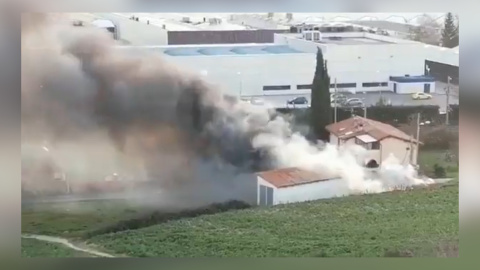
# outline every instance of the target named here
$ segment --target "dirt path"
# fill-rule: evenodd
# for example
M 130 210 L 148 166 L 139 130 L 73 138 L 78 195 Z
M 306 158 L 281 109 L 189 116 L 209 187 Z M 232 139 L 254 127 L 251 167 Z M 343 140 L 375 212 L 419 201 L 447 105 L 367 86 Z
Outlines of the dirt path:
M 94 256 L 101 257 L 114 258 L 115 256 L 89 248 L 85 247 L 80 247 L 72 243 L 68 240 L 64 238 L 49 236 L 43 235 L 25 234 L 21 236 L 23 237 L 21 238 L 31 239 L 35 239 L 41 241 L 60 244 L 65 246 L 71 249 L 82 252 L 87 253 Z

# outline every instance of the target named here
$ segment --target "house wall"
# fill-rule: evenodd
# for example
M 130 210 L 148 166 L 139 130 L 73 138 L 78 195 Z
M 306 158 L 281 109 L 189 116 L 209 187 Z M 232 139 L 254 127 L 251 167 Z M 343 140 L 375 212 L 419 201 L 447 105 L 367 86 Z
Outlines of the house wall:
M 359 162 L 367 162 L 373 159 L 379 164 L 380 164 L 389 157 L 390 153 L 394 155 L 403 165 L 412 164 L 417 165 L 417 148 L 415 144 L 411 144 L 408 142 L 391 137 L 392 138 L 386 138 L 380 141 L 380 150 L 367 150 L 364 155 L 359 160 Z M 356 145 L 355 138 L 349 138 L 351 139 L 341 141 L 341 145 Z M 413 151 L 413 157 L 411 160 L 411 152 L 409 151 Z M 412 150 L 408 150 L 406 149 L 412 147 Z
M 364 155 L 358 157 L 358 162 L 366 164 L 368 162 L 373 159 L 374 160 L 379 164 L 381 163 L 382 159 L 382 154 L 381 147 L 380 145 L 380 150 L 367 150 L 363 153 Z M 341 145 L 348 145 L 352 146 L 357 145 L 356 142 L 355 137 L 344 140 L 341 141 Z
M 330 134 L 330 143 L 334 145 L 339 145 L 339 141 L 338 137 L 331 133 Z
M 330 198 L 338 196 L 346 195 L 341 191 L 345 191 L 344 181 L 340 179 L 331 179 L 333 180 L 322 181 L 308 184 L 292 186 L 290 187 L 280 188 L 274 191 L 274 205 L 281 204 L 300 202 L 322 199 Z
M 433 82 L 396 82 L 391 81 L 389 84 L 392 92 L 394 89 L 394 84 L 396 83 L 397 85 L 397 93 L 400 94 L 410 94 L 420 92 L 424 92 L 424 85 L 426 84 L 430 84 L 430 93 L 434 93 L 435 91 L 435 83 Z
M 417 152 L 417 148 L 415 144 L 410 144 L 410 142 L 403 141 L 392 137 L 393 138 L 386 138 L 381 141 L 382 157 L 382 161 L 388 158 L 391 152 L 403 165 L 412 164 L 416 165 L 417 163 L 416 157 Z M 411 159 L 411 151 L 413 151 L 413 159 Z M 413 148 L 409 150 L 406 149 Z

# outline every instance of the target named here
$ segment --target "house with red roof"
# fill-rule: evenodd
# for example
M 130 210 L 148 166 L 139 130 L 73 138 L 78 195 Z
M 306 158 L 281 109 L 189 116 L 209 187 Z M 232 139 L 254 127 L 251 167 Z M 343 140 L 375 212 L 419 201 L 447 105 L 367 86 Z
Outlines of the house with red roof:
M 365 166 L 374 168 L 379 166 L 386 159 L 392 154 L 401 164 L 405 165 L 409 164 L 416 165 L 417 161 L 418 147 L 421 143 L 410 135 L 388 124 L 358 116 L 357 116 L 335 123 L 329 125 L 325 128 L 330 132 L 330 143 L 338 146 L 349 145 L 358 145 L 366 149 Z

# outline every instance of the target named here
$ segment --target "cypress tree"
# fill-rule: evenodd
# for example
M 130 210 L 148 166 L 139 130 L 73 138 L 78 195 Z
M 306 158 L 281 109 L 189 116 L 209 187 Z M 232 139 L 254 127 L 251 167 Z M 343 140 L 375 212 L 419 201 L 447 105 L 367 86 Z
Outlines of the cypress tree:
M 317 140 L 321 140 L 327 142 L 329 141 L 329 132 L 324 128 L 332 122 L 332 112 L 330 100 L 330 76 L 329 78 L 326 62 L 323 57 L 323 53 L 319 47 L 317 53 L 317 60 L 315 73 L 312 85 L 311 96 L 311 111 L 310 124 L 312 137 Z
M 458 26 L 455 21 L 453 14 L 450 11 L 445 17 L 444 28 L 442 32 L 442 46 L 445 47 L 449 48 L 453 48 L 459 45 L 459 31 Z

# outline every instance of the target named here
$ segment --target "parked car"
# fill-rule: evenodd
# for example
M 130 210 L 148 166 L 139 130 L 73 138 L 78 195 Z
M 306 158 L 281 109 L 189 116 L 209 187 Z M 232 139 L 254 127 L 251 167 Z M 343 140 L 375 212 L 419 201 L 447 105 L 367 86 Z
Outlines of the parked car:
M 251 99 L 249 98 L 241 98 L 240 100 L 243 102 L 247 103 L 251 103 Z
M 287 102 L 287 106 L 290 105 L 296 106 L 297 105 L 308 105 L 309 102 L 308 102 L 307 98 L 303 97 L 297 97 L 288 101 Z
M 345 103 L 347 101 L 347 97 L 343 94 L 337 93 L 332 93 L 330 97 L 330 101 L 333 106 L 336 102 L 337 105 L 341 105 Z
M 412 99 L 417 100 L 427 100 L 432 98 L 432 95 L 426 93 L 420 92 L 412 94 Z
M 265 103 L 263 99 L 257 98 L 252 98 L 250 101 L 251 104 L 254 105 L 264 105 Z
M 364 103 L 361 99 L 357 98 L 351 98 L 346 101 L 344 105 L 347 107 L 364 107 Z

